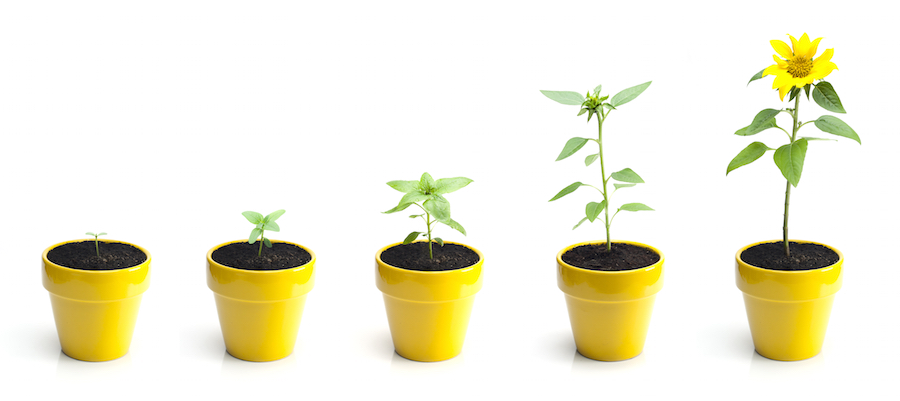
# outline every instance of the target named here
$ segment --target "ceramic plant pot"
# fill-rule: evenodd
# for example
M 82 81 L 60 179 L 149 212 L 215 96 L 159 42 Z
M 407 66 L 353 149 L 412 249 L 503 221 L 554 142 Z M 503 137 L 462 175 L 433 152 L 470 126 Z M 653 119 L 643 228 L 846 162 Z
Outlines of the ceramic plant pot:
M 293 243 L 272 240 L 273 243 L 288 243 L 302 248 L 310 254 L 312 260 L 301 266 L 277 270 L 247 270 L 225 266 L 213 260 L 212 255 L 215 250 L 229 244 L 247 241 L 241 240 L 221 244 L 211 249 L 207 254 L 207 284 L 214 293 L 221 327 L 227 352 L 238 359 L 257 362 L 273 361 L 286 357 L 293 352 L 307 294 L 314 286 L 315 254 L 309 249 Z
M 746 246 L 736 253 L 736 285 L 743 293 L 751 333 L 756 351 L 761 355 L 774 360 L 791 361 L 811 358 L 821 351 L 835 294 L 841 288 L 843 255 L 835 248 L 821 244 L 837 253 L 839 260 L 832 265 L 817 269 L 794 271 L 772 270 L 750 265 L 741 259 L 742 252 L 758 244 L 780 241 L 765 241 Z M 791 240 L 795 242 L 808 243 L 813 242 Z
M 453 358 L 461 352 L 475 296 L 482 286 L 482 268 L 484 257 L 479 250 L 463 244 L 458 244 L 472 250 L 480 257 L 474 265 L 459 269 L 442 271 L 418 271 L 392 266 L 382 261 L 381 254 L 386 250 L 400 244 L 396 243 L 383 248 L 376 253 L 376 286 L 382 291 L 393 342 L 396 352 L 407 359 L 425 362 L 441 361 Z
M 578 352 L 588 358 L 603 361 L 616 361 L 634 358 L 643 351 L 656 294 L 662 288 L 664 256 L 661 252 L 650 246 L 634 242 L 618 241 L 613 243 L 628 244 L 651 249 L 659 255 L 659 261 L 647 267 L 632 270 L 616 271 L 598 271 L 572 266 L 562 260 L 562 255 L 571 249 L 582 245 L 605 244 L 605 240 L 575 244 L 565 248 L 557 254 L 558 286 L 565 294 L 573 334 Z
M 146 260 L 137 266 L 113 270 L 83 270 L 58 265 L 50 261 L 47 256 L 51 250 L 64 244 L 85 241 L 77 240 L 56 244 L 46 249 L 42 255 L 42 280 L 44 288 L 50 293 L 50 298 L 62 351 L 67 355 L 75 359 L 95 362 L 112 360 L 124 356 L 129 350 L 142 296 L 149 286 L 151 256 L 146 250 L 135 245 L 126 243 L 142 251 L 146 256 Z M 121 241 L 100 240 L 104 243 L 125 243 Z

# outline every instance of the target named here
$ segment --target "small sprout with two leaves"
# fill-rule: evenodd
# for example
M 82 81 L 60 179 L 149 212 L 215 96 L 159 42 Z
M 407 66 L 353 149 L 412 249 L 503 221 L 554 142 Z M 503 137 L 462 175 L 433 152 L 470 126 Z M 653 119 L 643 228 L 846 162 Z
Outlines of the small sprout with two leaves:
M 95 234 L 95 233 L 90 232 L 86 232 L 85 235 L 93 236 L 94 237 L 96 253 L 98 258 L 100 257 L 99 246 L 99 242 L 98 237 L 103 235 L 107 235 L 107 233 L 103 232 Z
M 580 182 L 576 182 L 566 187 L 549 200 L 554 201 L 571 193 L 583 186 L 591 187 L 599 191 L 604 199 L 600 202 L 589 202 L 585 208 L 585 217 L 573 227 L 573 230 L 586 221 L 594 222 L 602 212 L 605 216 L 604 221 L 606 229 L 606 250 L 611 251 L 610 227 L 615 216 L 621 211 L 653 211 L 650 207 L 641 203 L 629 203 L 621 205 L 611 218 L 609 214 L 611 195 L 618 189 L 632 187 L 645 181 L 629 167 L 606 176 L 603 155 L 603 124 L 611 112 L 636 98 L 649 87 L 652 81 L 622 90 L 610 99 L 609 95 L 600 97 L 602 86 L 598 85 L 593 91 L 583 96 L 578 93 L 569 91 L 541 91 L 545 96 L 561 104 L 581 106 L 578 116 L 588 113 L 587 122 L 596 114 L 598 125 L 598 138 L 588 138 L 576 137 L 568 140 L 556 161 L 563 160 L 574 154 L 590 141 L 598 143 L 598 153 L 589 155 L 584 160 L 585 166 L 589 166 L 599 160 L 601 171 L 602 184 L 600 188 Z M 613 184 L 615 188 L 612 192 L 607 190 L 607 185 L 610 180 L 619 181 Z
M 242 214 L 248 221 L 256 225 L 249 235 L 249 244 L 254 244 L 258 239 L 260 242 L 258 256 L 261 256 L 262 248 L 264 244 L 267 248 L 272 248 L 272 244 L 270 240 L 264 236 L 265 230 L 279 232 L 280 228 L 275 221 L 286 212 L 282 209 L 265 216 L 259 213 L 251 211 L 245 211 Z
M 386 184 L 405 194 L 397 206 L 383 213 L 389 214 L 404 210 L 414 204 L 425 213 L 412 215 L 408 217 L 413 218 L 421 217 L 426 223 L 426 231 L 422 232 L 415 231 L 411 233 L 404 239 L 403 244 L 409 244 L 420 236 L 428 238 L 428 251 L 429 259 L 433 259 L 432 242 L 436 242 L 443 247 L 444 241 L 440 238 L 432 238 L 432 225 L 438 221 L 466 235 L 465 229 L 450 216 L 450 205 L 448 201 L 443 195 L 456 191 L 466 186 L 474 180 L 463 177 L 446 178 L 435 180 L 426 172 L 421 177 L 419 181 L 391 181 Z

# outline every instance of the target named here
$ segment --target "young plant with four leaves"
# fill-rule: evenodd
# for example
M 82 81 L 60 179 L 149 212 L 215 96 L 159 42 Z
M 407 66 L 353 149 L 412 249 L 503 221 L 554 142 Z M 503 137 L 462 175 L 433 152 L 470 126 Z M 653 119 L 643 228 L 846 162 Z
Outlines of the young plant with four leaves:
M 95 234 L 95 233 L 90 232 L 86 232 L 85 235 L 93 236 L 94 237 L 96 253 L 98 258 L 100 257 L 99 246 L 99 242 L 98 237 L 103 235 L 107 235 L 107 233 L 103 232 Z
M 433 259 L 433 252 L 432 241 L 444 246 L 442 238 L 432 237 L 433 224 L 440 222 L 466 235 L 465 229 L 457 222 L 451 218 L 449 202 L 443 195 L 456 191 L 466 186 L 474 180 L 463 177 L 446 178 L 435 180 L 426 172 L 421 177 L 419 181 L 391 181 L 386 184 L 405 194 L 397 206 L 383 213 L 389 214 L 402 211 L 413 205 L 418 207 L 425 213 L 409 215 L 410 219 L 421 218 L 426 222 L 426 230 L 423 232 L 413 231 L 404 239 L 403 244 L 409 244 L 420 236 L 428 238 L 428 253 L 429 259 Z
M 561 104 L 581 106 L 578 116 L 588 113 L 588 123 L 595 115 L 598 126 L 598 133 L 596 138 L 575 137 L 568 140 L 556 161 L 564 160 L 578 151 L 591 140 L 598 145 L 598 152 L 587 156 L 584 162 L 587 167 L 599 160 L 602 182 L 602 186 L 598 187 L 580 182 L 576 182 L 566 187 L 554 196 L 550 201 L 559 199 L 573 192 L 583 186 L 591 187 L 599 191 L 603 198 L 601 202 L 589 202 L 585 208 L 585 217 L 574 226 L 573 230 L 586 221 L 593 222 L 599 217 L 600 213 L 604 213 L 604 222 L 606 229 L 606 252 L 611 251 L 610 227 L 615 216 L 621 211 L 652 211 L 653 209 L 642 203 L 629 203 L 621 205 L 611 218 L 609 214 L 611 195 L 618 189 L 632 187 L 645 181 L 629 167 L 606 176 L 603 155 L 603 124 L 611 113 L 623 105 L 633 100 L 649 87 L 652 81 L 622 90 L 610 99 L 608 95 L 600 97 L 602 86 L 598 85 L 593 91 L 583 96 L 578 93 L 569 91 L 540 91 L 547 97 Z M 608 191 L 607 183 L 611 180 L 615 180 L 613 191 Z
M 262 249 L 263 245 L 269 248 L 273 246 L 270 240 L 264 236 L 265 230 L 279 232 L 280 228 L 275 221 L 286 212 L 282 209 L 264 216 L 259 213 L 251 211 L 245 211 L 242 214 L 248 221 L 256 225 L 249 235 L 249 244 L 254 244 L 259 238 L 260 242 L 258 256 L 261 256 Z
M 781 101 L 789 94 L 789 102 L 794 101 L 793 108 L 767 109 L 760 111 L 749 125 L 734 133 L 739 136 L 751 136 L 773 127 L 784 132 L 790 142 L 774 150 L 761 142 L 753 142 L 740 152 L 728 165 L 726 175 L 737 168 L 749 164 L 763 156 L 767 151 L 775 150 L 774 161 L 787 181 L 785 195 L 783 229 L 783 243 L 785 256 L 790 257 L 788 233 L 788 223 L 791 187 L 796 187 L 800 179 L 809 142 L 824 139 L 809 137 L 797 137 L 798 131 L 807 124 L 813 124 L 823 132 L 851 139 L 861 144 L 859 136 L 849 125 L 834 116 L 824 115 L 815 120 L 802 122 L 799 118 L 799 104 L 803 93 L 821 107 L 828 111 L 841 114 L 846 113 L 836 92 L 831 84 L 822 80 L 838 67 L 831 60 L 834 49 L 827 49 L 819 57 L 815 58 L 821 37 L 811 41 L 805 32 L 799 40 L 789 35 L 792 43 L 792 47 L 779 40 L 769 41 L 778 54 L 773 56 L 776 63 L 764 69 L 752 77 L 748 83 L 769 75 L 775 76 L 772 88 L 778 90 Z M 776 117 L 783 113 L 790 116 L 792 130 L 789 132 L 777 124 Z

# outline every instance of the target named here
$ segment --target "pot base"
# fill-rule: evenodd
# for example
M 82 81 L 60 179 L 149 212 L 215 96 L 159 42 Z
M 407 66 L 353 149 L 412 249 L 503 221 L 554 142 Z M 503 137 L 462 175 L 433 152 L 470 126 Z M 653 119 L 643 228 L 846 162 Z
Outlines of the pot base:
M 57 296 L 51 293 L 51 302 L 60 343 L 63 353 L 74 359 L 91 362 L 101 362 L 117 359 L 127 354 L 131 343 L 142 295 L 111 302 L 84 302 Z
M 587 358 L 602 361 L 620 361 L 634 358 L 642 353 L 655 299 L 655 295 L 628 302 L 594 302 L 566 295 L 566 300 L 574 338 L 578 352 Z
M 778 361 L 797 361 L 811 358 L 819 354 L 823 345 L 827 326 L 835 295 L 804 302 L 774 302 L 744 294 L 744 300 L 755 349 L 761 356 Z

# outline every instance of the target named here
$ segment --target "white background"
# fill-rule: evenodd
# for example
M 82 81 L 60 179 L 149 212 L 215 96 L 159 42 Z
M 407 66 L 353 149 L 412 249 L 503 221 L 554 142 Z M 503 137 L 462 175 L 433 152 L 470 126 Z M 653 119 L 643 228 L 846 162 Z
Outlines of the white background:
M 896 376 L 898 352 L 896 234 L 897 71 L 896 20 L 873 2 L 504 2 L 239 2 L 229 1 L 81 2 L 8 1 L 0 4 L 0 183 L 4 226 L 0 233 L 0 390 L 17 396 L 83 399 L 199 397 L 317 399 L 340 393 L 368 399 L 481 398 L 509 395 L 592 398 L 670 396 L 732 398 L 856 397 L 885 391 Z M 740 292 L 734 285 L 734 253 L 745 244 L 780 237 L 784 181 L 769 155 L 725 177 L 725 166 L 741 149 L 756 139 L 776 148 L 786 141 L 776 129 L 749 139 L 732 135 L 762 109 L 785 107 L 770 88 L 772 77 L 746 85 L 752 74 L 773 63 L 770 41 L 804 34 L 823 38 L 819 51 L 832 47 L 838 69 L 829 76 L 849 113 L 841 117 L 859 133 L 863 146 L 849 140 L 811 143 L 800 185 L 792 193 L 791 237 L 834 245 L 846 255 L 844 287 L 837 295 L 823 352 L 811 360 L 789 363 L 773 362 L 754 353 Z M 604 238 L 601 223 L 570 230 L 596 195 L 585 188 L 553 204 L 546 201 L 574 180 L 599 184 L 599 164 L 584 168 L 585 150 L 562 162 L 553 161 L 569 137 L 595 135 L 597 125 L 541 95 L 539 89 L 586 91 L 601 83 L 610 94 L 651 79 L 654 83 L 638 99 L 614 112 L 605 125 L 606 165 L 611 172 L 631 166 L 647 183 L 615 194 L 613 203 L 644 202 L 657 210 L 618 216 L 612 237 L 650 244 L 665 252 L 666 283 L 657 301 L 644 354 L 632 360 L 610 364 L 587 360 L 576 353 L 563 297 L 555 282 L 555 253 L 571 243 Z M 383 215 L 402 197 L 384 182 L 417 179 L 424 170 L 436 177 L 466 176 L 475 183 L 447 197 L 468 238 L 441 226 L 437 235 L 477 247 L 486 255 L 483 290 L 478 294 L 463 354 L 451 361 L 427 364 L 408 361 L 394 354 L 380 294 L 374 284 L 374 252 L 421 227 L 403 215 Z M 204 281 L 204 253 L 219 243 L 246 237 L 252 227 L 239 213 L 249 209 L 265 213 L 285 207 L 276 238 L 305 244 L 318 255 L 316 285 L 308 298 L 295 353 L 282 361 L 260 364 L 239 361 L 225 354 L 212 294 Z M 85 231 L 107 231 L 110 238 L 140 244 L 152 253 L 152 285 L 144 297 L 130 354 L 111 363 L 83 363 L 61 355 L 47 293 L 40 284 L 40 252 L 57 242 L 81 238 Z M 826 112 L 803 99 L 800 119 L 811 120 Z M 824 137 L 810 124 L 802 134 Z

